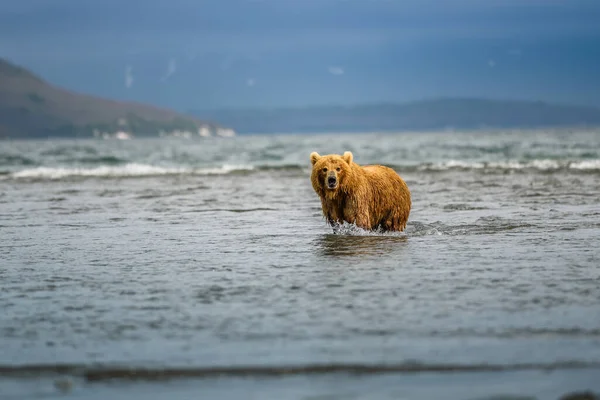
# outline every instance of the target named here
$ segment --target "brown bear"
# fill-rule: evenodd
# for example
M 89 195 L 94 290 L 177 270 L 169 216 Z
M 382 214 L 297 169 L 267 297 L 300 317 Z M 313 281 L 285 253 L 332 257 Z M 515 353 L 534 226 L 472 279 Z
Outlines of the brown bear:
M 310 153 L 310 159 L 313 167 L 311 177 L 312 185 L 321 200 L 323 214 L 329 224 L 333 226 L 347 222 L 366 230 L 401 231 L 405 230 L 411 207 L 411 195 L 408 187 L 403 179 L 391 168 L 379 165 L 361 166 L 353 162 L 353 154 L 347 150 L 342 156 L 335 154 L 321 156 L 315 152 Z

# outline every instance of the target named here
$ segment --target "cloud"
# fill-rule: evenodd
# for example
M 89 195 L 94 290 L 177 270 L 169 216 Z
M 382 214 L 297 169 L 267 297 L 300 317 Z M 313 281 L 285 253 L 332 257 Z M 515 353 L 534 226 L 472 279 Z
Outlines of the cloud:
M 333 74 L 334 75 L 343 75 L 345 72 L 343 68 L 335 66 L 330 66 L 328 69 L 329 73 Z
M 255 86 L 256 82 L 257 81 L 253 78 L 249 78 L 248 80 L 247 78 L 246 85 L 250 87 L 251 87 Z
M 172 58 L 171 58 L 168 63 L 167 67 L 167 71 L 165 75 L 161 80 L 161 81 L 165 81 L 170 77 L 175 74 L 175 73 L 177 70 L 177 64 L 176 59 Z
M 495 60 L 491 59 L 489 60 L 488 61 L 488 65 L 490 68 L 494 68 L 496 65 L 496 64 Z
M 127 65 L 125 69 L 125 87 L 128 89 L 132 87 L 134 80 L 132 69 L 132 66 L 128 65 Z

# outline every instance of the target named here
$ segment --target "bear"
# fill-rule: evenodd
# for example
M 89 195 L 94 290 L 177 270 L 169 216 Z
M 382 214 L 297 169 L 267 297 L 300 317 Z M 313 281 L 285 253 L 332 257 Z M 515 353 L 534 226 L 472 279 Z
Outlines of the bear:
M 310 153 L 310 160 L 312 165 L 311 182 L 314 190 L 320 198 L 323 214 L 328 224 L 335 227 L 347 222 L 368 231 L 403 231 L 406 227 L 411 208 L 411 193 L 405 181 L 391 168 L 380 165 L 371 165 L 361 166 L 353 161 L 353 153 L 347 150 L 343 155 L 331 154 L 322 156 L 315 152 Z

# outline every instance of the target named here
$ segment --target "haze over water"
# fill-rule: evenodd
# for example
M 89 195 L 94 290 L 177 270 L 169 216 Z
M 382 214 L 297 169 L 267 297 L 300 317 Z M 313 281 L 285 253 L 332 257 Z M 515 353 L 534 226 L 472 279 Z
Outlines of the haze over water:
M 187 398 L 201 394 L 207 398 L 347 399 L 351 398 L 482 399 L 490 397 L 556 399 L 568 391 L 591 389 L 600 392 L 600 218 L 600 133 L 571 131 L 242 136 L 230 139 L 101 141 L 87 140 L 5 141 L 0 145 L 0 282 L 0 392 L 11 398 L 63 398 L 55 381 L 68 380 L 72 398 Z M 412 192 L 413 208 L 405 234 L 367 233 L 349 226 L 336 236 L 323 220 L 319 201 L 310 184 L 309 152 L 340 153 L 350 149 L 357 164 L 380 163 L 392 166 L 405 178 Z M 107 380 L 121 368 L 150 371 L 143 380 Z M 167 381 L 157 380 L 159 371 L 179 378 Z M 187 379 L 176 372 L 189 367 Z M 279 375 L 289 365 L 299 369 Z

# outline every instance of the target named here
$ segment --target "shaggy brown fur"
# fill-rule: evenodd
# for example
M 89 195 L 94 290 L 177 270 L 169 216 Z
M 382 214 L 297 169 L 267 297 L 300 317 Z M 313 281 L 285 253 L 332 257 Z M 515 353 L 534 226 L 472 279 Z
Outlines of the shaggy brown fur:
M 321 199 L 323 214 L 330 225 L 340 224 L 344 222 L 353 223 L 366 230 L 401 231 L 405 230 L 411 207 L 411 194 L 404 180 L 392 169 L 381 165 L 361 166 L 353 162 L 353 154 L 348 151 L 341 156 L 334 154 L 322 156 L 315 152 L 310 154 L 310 159 L 313 167 L 311 176 L 312 186 Z

